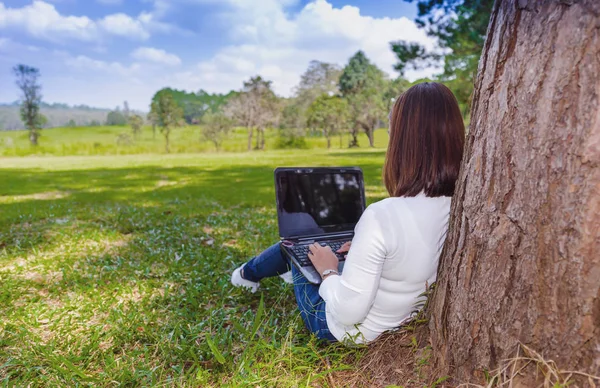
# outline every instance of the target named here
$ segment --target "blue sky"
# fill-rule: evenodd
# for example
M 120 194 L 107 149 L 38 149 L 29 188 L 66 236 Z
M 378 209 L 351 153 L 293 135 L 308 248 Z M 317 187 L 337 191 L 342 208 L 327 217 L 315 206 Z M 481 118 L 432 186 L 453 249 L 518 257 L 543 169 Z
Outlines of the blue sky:
M 389 48 L 389 41 L 401 39 L 419 42 L 431 47 L 436 44 L 415 26 L 416 5 L 400 0 L 114 0 L 0 0 L 0 102 L 13 102 L 19 95 L 10 69 L 19 62 L 35 66 L 41 69 L 44 100 L 48 102 L 62 102 L 112 108 L 126 100 L 135 109 L 147 110 L 154 91 L 166 86 L 193 91 L 225 92 L 241 87 L 243 81 L 258 74 L 273 81 L 275 91 L 281 96 L 290 96 L 309 62 L 314 59 L 343 65 L 355 51 L 364 50 L 371 60 L 392 76 L 397 76 L 393 70 L 394 57 Z M 432 70 L 408 73 L 408 79 L 430 74 Z

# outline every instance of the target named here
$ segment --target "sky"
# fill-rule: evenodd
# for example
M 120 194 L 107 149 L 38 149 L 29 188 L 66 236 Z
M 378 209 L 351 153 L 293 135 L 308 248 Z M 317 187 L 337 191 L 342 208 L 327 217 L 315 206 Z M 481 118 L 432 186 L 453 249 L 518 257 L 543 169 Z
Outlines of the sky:
M 404 40 L 418 42 L 430 48 L 436 43 L 413 23 L 417 11 L 415 4 L 399 0 L 33 0 L 0 0 L 0 102 L 12 102 L 20 98 L 11 68 L 20 63 L 40 68 L 43 101 L 113 108 L 127 100 L 131 108 L 147 111 L 152 95 L 164 86 L 191 91 L 204 90 L 211 93 L 223 93 L 240 89 L 244 81 L 255 75 L 271 80 L 276 94 L 286 97 L 293 95 L 294 88 L 311 60 L 318 60 L 343 66 L 356 51 L 363 50 L 373 62 L 392 77 L 399 75 L 392 69 L 396 59 L 389 46 L 389 41 Z M 432 74 L 436 69 L 408 71 L 406 77 L 412 80 Z

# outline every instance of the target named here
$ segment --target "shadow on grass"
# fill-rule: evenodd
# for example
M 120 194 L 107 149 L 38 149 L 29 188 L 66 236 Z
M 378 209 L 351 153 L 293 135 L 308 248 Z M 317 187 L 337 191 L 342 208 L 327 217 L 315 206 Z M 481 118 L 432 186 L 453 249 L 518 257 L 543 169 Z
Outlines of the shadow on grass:
M 260 298 L 233 289 L 228 281 L 231 270 L 278 239 L 274 205 L 273 172 L 272 167 L 244 165 L 235 167 L 210 169 L 199 167 L 158 168 L 150 167 L 54 171 L 0 169 L 0 282 L 0 313 L 5 319 L 0 324 L 0 359 L 10 360 L 0 367 L 0 381 L 15 381 L 17 385 L 67 385 L 116 381 L 126 385 L 151 385 L 176 379 L 194 385 L 199 372 L 231 373 L 236 367 L 235 360 L 244 350 Z M 306 335 L 295 309 L 295 301 L 290 288 L 273 279 L 263 284 L 265 303 L 269 310 L 261 327 L 260 338 L 271 343 L 281 343 L 292 330 Z M 367 186 L 379 182 L 379 164 L 363 165 Z M 225 363 L 216 362 L 213 349 L 206 342 L 209 337 L 226 359 Z

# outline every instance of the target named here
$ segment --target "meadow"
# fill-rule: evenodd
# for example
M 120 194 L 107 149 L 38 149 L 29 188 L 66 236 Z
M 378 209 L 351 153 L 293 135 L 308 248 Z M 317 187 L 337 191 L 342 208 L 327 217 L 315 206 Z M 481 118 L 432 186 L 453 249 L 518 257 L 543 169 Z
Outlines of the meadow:
M 164 137 L 157 128 L 155 134 L 150 127 L 145 127 L 141 134 L 138 138 L 134 138 L 130 126 L 102 126 L 95 127 L 55 128 L 41 130 L 40 146 L 34 148 L 30 146 L 27 131 L 0 131 L 0 156 L 52 155 L 57 156 L 84 155 L 119 155 L 156 153 L 160 154 L 165 152 Z M 199 126 L 186 126 L 172 130 L 170 141 L 170 147 L 171 153 L 183 153 L 216 152 L 213 143 L 201 139 L 201 130 Z M 245 152 L 247 148 L 247 130 L 243 128 L 235 128 L 222 144 L 221 151 L 228 152 Z M 268 129 L 265 135 L 265 150 L 273 150 L 277 148 L 278 130 Z M 307 149 L 326 148 L 326 139 L 318 135 L 306 137 Z M 332 148 L 345 149 L 349 142 L 348 134 L 343 134 L 342 139 L 338 136 L 332 137 Z M 387 143 L 387 134 L 385 130 L 377 130 L 375 138 L 375 147 L 385 147 Z M 369 143 L 365 134 L 359 134 L 359 144 L 366 148 Z
M 385 198 L 380 176 L 385 151 L 382 144 L 379 148 L 345 149 L 278 150 L 235 153 L 201 153 L 167 154 L 0 157 L 0 351 L 0 383 L 9 386 L 328 386 L 332 373 L 354 368 L 366 349 L 321 344 L 308 334 L 296 309 L 292 287 L 278 278 L 266 280 L 255 295 L 230 286 L 229 275 L 234 268 L 278 239 L 274 205 L 273 169 L 278 166 L 358 166 L 364 169 L 368 203 Z M 87 131 L 72 141 L 80 145 L 105 135 Z M 49 130 L 42 139 L 46 151 L 66 142 L 53 139 Z M 382 129 L 376 134 L 381 144 L 388 135 Z

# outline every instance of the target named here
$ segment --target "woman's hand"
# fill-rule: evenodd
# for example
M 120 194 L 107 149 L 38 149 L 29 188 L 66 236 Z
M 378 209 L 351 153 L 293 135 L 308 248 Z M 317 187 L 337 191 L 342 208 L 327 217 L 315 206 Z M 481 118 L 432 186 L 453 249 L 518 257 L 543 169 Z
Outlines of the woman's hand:
M 337 251 L 337 253 L 345 253 L 349 252 L 352 242 L 351 241 L 344 243 Z M 348 255 L 344 255 L 345 259 L 347 256 Z
M 309 252 L 308 256 L 320 276 L 325 270 L 330 269 L 337 271 L 338 267 L 339 260 L 338 259 L 329 246 L 322 247 L 319 243 L 315 243 L 309 246 Z

